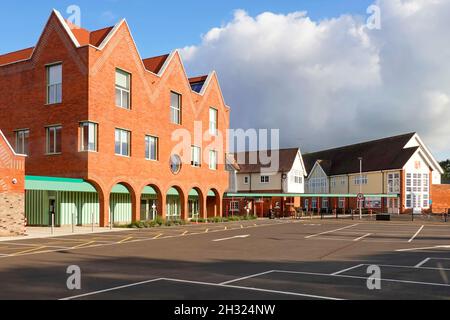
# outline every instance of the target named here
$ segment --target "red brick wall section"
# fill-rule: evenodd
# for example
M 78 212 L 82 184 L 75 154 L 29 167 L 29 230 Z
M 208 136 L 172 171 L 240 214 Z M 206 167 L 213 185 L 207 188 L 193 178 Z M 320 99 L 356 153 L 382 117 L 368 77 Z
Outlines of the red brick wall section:
M 165 196 L 170 187 L 177 187 L 185 196 L 195 187 L 205 196 L 211 189 L 222 198 L 228 187 L 228 175 L 223 164 L 227 148 L 226 131 L 229 127 L 230 111 L 223 99 L 217 76 L 212 72 L 203 95 L 192 91 L 179 54 L 175 51 L 163 72 L 157 75 L 145 69 L 126 23 L 120 26 L 102 50 L 92 47 L 76 47 L 56 16 L 52 14 L 31 59 L 0 67 L 0 112 L 9 116 L 0 118 L 0 128 L 11 142 L 14 138 L 14 131 L 20 129 L 30 129 L 30 149 L 26 165 L 26 175 L 32 175 L 77 178 L 84 179 L 92 183 L 100 194 L 101 225 L 107 225 L 110 190 L 118 183 L 126 185 L 132 195 L 134 220 L 139 216 L 141 191 L 149 184 L 163 195 L 160 201 L 161 215 L 165 216 Z M 63 103 L 56 105 L 46 105 L 46 65 L 61 61 L 63 65 Z M 132 74 L 131 110 L 121 109 L 115 105 L 115 73 L 116 67 Z M 173 132 L 183 130 L 193 138 L 185 143 L 189 159 L 177 176 L 170 172 L 169 162 L 172 151 L 181 141 L 173 138 Z M 79 125 L 80 121 L 92 121 L 98 123 L 98 152 L 79 152 Z M 62 153 L 58 155 L 45 155 L 45 127 L 54 124 L 62 125 Z M 131 131 L 131 157 L 115 156 L 114 141 L 116 127 Z M 170 91 L 182 94 L 182 125 L 170 124 Z M 159 136 L 159 161 L 145 161 L 145 135 Z M 218 139 L 202 134 L 209 129 L 209 112 L 210 106 L 218 110 L 218 129 L 225 139 Z M 202 147 L 203 163 L 202 168 L 193 168 L 190 164 L 190 148 L 192 144 Z M 217 149 L 220 164 L 217 170 L 210 170 L 208 166 L 209 149 Z M 194 122 L 201 123 L 202 129 L 194 139 Z M 214 142 L 218 142 L 216 146 L 211 146 Z
M 447 213 L 450 208 L 450 185 L 432 185 L 431 190 L 432 188 L 432 209 L 433 213 Z
M 0 237 L 5 236 L 23 235 L 25 231 L 24 196 L 24 184 L 25 176 L 24 171 L 25 157 L 14 154 L 0 130 Z

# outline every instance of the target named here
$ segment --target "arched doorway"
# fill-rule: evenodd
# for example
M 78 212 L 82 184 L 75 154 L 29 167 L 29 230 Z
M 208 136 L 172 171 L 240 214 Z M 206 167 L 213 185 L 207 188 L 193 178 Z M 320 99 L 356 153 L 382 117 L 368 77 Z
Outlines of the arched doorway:
M 166 196 L 166 220 L 171 221 L 185 219 L 184 206 L 184 196 L 183 192 L 180 187 L 173 186 L 167 191 Z
M 193 221 L 203 218 L 203 195 L 200 189 L 198 188 L 192 188 L 188 195 L 188 212 L 187 219 Z
M 162 216 L 162 197 L 160 189 L 154 185 L 149 185 L 144 188 L 141 194 L 140 211 L 140 221 L 150 221 L 155 220 L 158 216 Z
M 219 192 L 215 189 L 210 189 L 207 195 L 206 203 L 207 217 L 220 217 L 222 216 L 221 207 L 221 198 Z
M 111 189 L 110 196 L 110 220 L 113 225 L 118 225 L 131 223 L 133 220 L 133 201 L 134 193 L 131 187 L 124 183 L 118 183 Z

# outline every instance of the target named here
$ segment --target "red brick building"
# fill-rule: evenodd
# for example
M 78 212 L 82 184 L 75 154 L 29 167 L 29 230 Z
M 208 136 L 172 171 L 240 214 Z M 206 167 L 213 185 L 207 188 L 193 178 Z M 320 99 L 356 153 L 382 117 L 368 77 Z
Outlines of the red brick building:
M 25 233 L 24 196 L 24 182 L 25 178 L 24 171 L 25 157 L 21 155 L 16 154 L 9 143 L 0 130 L 0 236 L 21 235 Z
M 78 224 L 97 222 L 103 227 L 112 222 L 136 221 L 156 215 L 187 219 L 193 216 L 214 216 L 222 214 L 221 200 L 228 186 L 228 175 L 224 167 L 225 133 L 229 126 L 230 110 L 226 105 L 215 73 L 188 79 L 178 52 L 142 60 L 125 19 L 113 27 L 93 31 L 89 31 L 70 24 L 55 10 L 51 15 L 38 42 L 35 47 L 0 56 L 0 110 L 6 117 L 0 117 L 0 128 L 18 151 L 27 154 L 26 173 L 30 181 L 27 191 L 27 202 L 38 204 L 27 206 L 29 219 L 36 225 L 48 224 L 48 213 L 56 213 L 58 224 L 66 224 L 75 215 Z M 85 217 L 92 216 L 95 221 Z

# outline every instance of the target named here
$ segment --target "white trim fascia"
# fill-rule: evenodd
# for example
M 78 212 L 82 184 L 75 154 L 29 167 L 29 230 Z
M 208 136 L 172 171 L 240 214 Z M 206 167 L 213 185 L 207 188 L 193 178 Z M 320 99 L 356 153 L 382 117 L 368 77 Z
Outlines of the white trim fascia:
M 64 28 L 74 44 L 78 49 L 80 47 L 80 43 L 78 41 L 71 30 L 66 21 L 58 10 L 54 9 L 53 8 L 53 12 L 56 16 Z
M 416 139 L 419 143 L 419 150 L 422 149 L 425 153 L 425 158 L 431 162 L 434 167 L 440 174 L 444 174 L 444 170 L 442 168 L 439 164 L 439 163 L 436 159 L 431 152 L 424 143 L 423 141 L 417 133 L 415 133 L 415 135 L 409 140 Z
M 211 82 L 212 78 L 216 75 L 215 71 L 210 72 L 200 93 L 192 90 L 184 64 L 178 49 L 173 50 L 167 58 L 158 74 L 146 69 L 142 58 L 126 19 L 123 19 L 118 23 L 114 27 L 108 34 L 102 42 L 99 47 L 89 44 L 81 46 L 59 11 L 53 8 L 53 12 L 56 16 L 69 36 L 76 47 L 76 48 L 89 47 L 99 50 L 103 50 L 124 23 L 126 25 L 134 46 L 138 54 L 142 67 L 144 71 L 156 76 L 162 78 L 173 59 L 177 54 L 179 55 L 186 82 L 192 93 L 202 96 L 205 94 Z M 21 62 L 28 61 L 32 59 L 35 51 L 39 44 L 45 30 L 45 27 L 40 37 L 37 44 L 34 48 L 30 58 L 16 61 L 6 64 L 0 66 L 1 67 Z M 231 109 L 225 102 L 224 96 L 221 88 L 219 84 L 219 90 L 223 104 L 226 108 Z M 47 22 L 46 27 L 51 17 L 51 15 Z
M 103 50 L 107 44 L 108 44 L 112 37 L 116 34 L 119 29 L 124 23 L 128 26 L 126 21 L 127 20 L 123 19 L 117 23 L 114 27 L 103 40 L 101 44 L 97 47 L 94 46 L 90 44 L 90 46 L 91 46 L 99 50 Z M 131 35 L 131 32 L 130 33 Z M 134 42 L 134 39 L 133 40 Z M 137 50 L 137 47 L 136 48 Z
M 16 153 L 7 139 L 4 135 L 1 129 L 0 131 L 0 135 L 6 143 L 10 150 L 13 154 L 15 156 L 27 157 L 27 155 L 21 154 Z
M 322 172 L 323 173 L 325 177 L 329 178 L 328 176 L 320 165 L 319 160 L 317 160 L 315 164 L 311 170 L 310 174 L 308 175 L 308 179 L 312 178 L 310 177 L 311 175 L 314 171 L 316 167 L 319 167 Z

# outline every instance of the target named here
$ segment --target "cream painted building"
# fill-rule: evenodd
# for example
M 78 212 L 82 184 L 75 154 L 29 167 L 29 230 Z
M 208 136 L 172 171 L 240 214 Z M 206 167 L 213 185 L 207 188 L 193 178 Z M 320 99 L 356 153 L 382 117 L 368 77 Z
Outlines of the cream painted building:
M 355 199 L 347 196 L 362 193 L 366 196 L 363 205 L 364 207 L 392 213 L 414 212 L 419 213 L 430 210 L 432 205 L 431 184 L 441 184 L 442 169 L 416 132 L 403 135 L 307 154 L 303 156 L 306 168 L 309 173 L 305 185 L 307 194 L 322 195 L 336 195 L 336 197 L 305 197 L 303 207 L 324 210 L 354 208 L 358 205 Z M 362 174 L 359 172 L 362 163 Z

